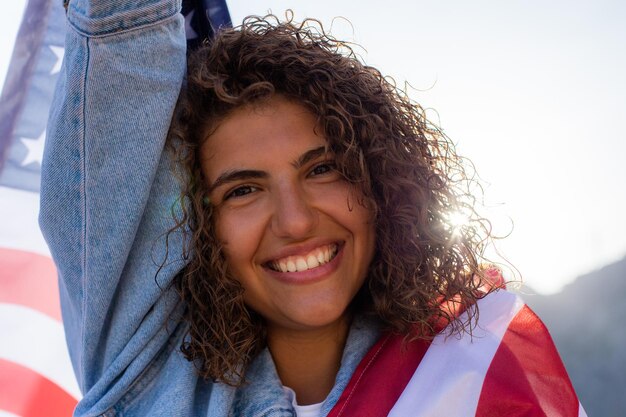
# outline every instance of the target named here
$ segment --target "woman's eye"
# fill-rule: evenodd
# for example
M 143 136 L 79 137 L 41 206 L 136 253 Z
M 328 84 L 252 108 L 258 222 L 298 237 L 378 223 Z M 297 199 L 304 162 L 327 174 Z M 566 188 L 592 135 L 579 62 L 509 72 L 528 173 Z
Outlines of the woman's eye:
M 335 164 L 331 162 L 325 162 L 317 165 L 312 169 L 310 174 L 314 176 L 319 175 L 321 175 L 335 170 L 336 168 Z
M 255 191 L 256 187 L 245 185 L 247 186 L 241 186 L 234 189 L 225 195 L 224 199 L 226 200 L 232 198 L 242 197 Z

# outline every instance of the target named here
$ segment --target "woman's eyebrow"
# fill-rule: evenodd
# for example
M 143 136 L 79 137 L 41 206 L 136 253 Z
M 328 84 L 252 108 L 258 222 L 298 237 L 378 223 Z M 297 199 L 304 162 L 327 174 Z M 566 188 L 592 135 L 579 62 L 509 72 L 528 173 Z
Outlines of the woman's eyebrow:
M 223 173 L 208 187 L 208 191 L 211 192 L 216 188 L 230 182 L 252 179 L 261 179 L 269 177 L 266 172 L 257 170 L 228 170 Z
M 296 161 L 291 164 L 297 169 L 301 168 L 301 167 L 309 162 L 318 158 L 328 152 L 326 146 L 320 146 L 320 147 L 310 150 L 301 155 Z
M 258 170 L 228 170 L 223 173 L 208 187 L 209 193 L 218 187 L 230 182 L 252 179 L 264 179 L 268 177 L 267 172 Z M 295 161 L 291 164 L 297 169 L 303 166 L 309 162 L 318 158 L 327 152 L 326 146 L 322 146 L 310 150 L 304 153 Z

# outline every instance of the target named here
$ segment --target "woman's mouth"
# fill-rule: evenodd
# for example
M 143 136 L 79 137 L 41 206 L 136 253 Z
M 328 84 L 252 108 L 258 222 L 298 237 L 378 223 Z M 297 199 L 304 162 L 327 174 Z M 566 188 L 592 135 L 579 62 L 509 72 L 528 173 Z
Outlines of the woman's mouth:
M 271 261 L 266 264 L 268 268 L 278 272 L 299 272 L 313 269 L 328 263 L 334 259 L 338 252 L 338 246 L 335 242 L 330 244 L 314 249 L 308 253 L 301 256 L 290 256 Z

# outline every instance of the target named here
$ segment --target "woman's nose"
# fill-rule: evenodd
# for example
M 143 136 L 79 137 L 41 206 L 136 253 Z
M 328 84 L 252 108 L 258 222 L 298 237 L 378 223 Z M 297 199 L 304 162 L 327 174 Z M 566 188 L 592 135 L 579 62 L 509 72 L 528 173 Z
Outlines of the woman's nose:
M 295 239 L 302 239 L 310 236 L 317 223 L 317 214 L 315 210 L 311 205 L 309 200 L 305 192 L 296 186 L 285 186 L 275 193 L 274 198 L 274 211 L 271 225 L 274 233 L 280 237 Z

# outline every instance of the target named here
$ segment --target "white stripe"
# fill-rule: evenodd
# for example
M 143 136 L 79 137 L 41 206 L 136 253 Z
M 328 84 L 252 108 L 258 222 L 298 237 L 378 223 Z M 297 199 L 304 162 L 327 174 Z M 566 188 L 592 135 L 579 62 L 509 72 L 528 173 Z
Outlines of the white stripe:
M 23 250 L 40 254 L 50 257 L 50 253 L 47 245 L 40 231 L 38 224 L 39 202 L 39 194 L 31 192 L 0 186 L 0 247 Z
M 579 402 L 579 412 L 578 417 L 587 417 L 587 415 L 581 404 Z
M 19 417 L 21 416 L 8 412 L 9 411 L 0 410 L 0 417 Z
M 444 337 L 445 331 L 435 338 L 402 394 L 388 415 L 392 417 L 409 417 L 413 416 L 428 417 L 459 417 L 474 416 L 477 406 L 485 376 L 493 357 L 510 322 L 524 305 L 520 298 L 508 292 L 501 290 L 486 297 L 478 302 L 479 314 L 478 327 L 474 328 L 472 338 L 468 335 Z
M 0 329 L 2 329 L 2 337 L 0 341 L 0 358 L 22 365 L 49 379 L 78 400 L 81 396 L 72 368 L 66 346 L 63 327 L 61 323 L 39 312 L 27 307 L 12 304 L 0 303 Z

